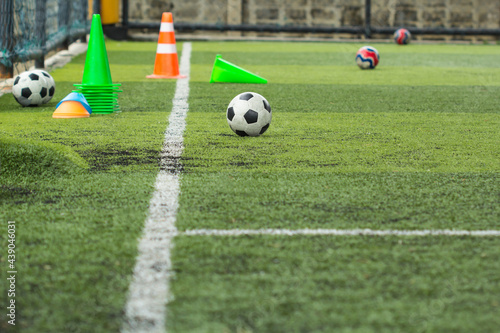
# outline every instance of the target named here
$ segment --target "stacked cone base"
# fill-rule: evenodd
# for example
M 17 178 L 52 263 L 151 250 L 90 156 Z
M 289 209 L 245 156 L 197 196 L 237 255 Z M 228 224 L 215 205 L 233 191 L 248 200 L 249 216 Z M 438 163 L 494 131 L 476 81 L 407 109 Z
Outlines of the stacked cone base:
M 83 94 L 92 109 L 93 113 L 100 114 L 107 114 L 115 112 L 120 111 L 118 103 L 118 93 L 123 91 L 119 89 L 120 84 L 99 85 L 89 84 L 75 84 L 74 86 L 79 88 L 73 92 L 78 92 Z
M 76 88 L 75 92 L 83 94 L 91 108 L 93 113 L 98 114 L 107 114 L 119 111 L 118 100 L 117 102 L 120 84 L 113 84 L 112 81 L 106 49 L 100 15 L 93 14 L 84 71 L 82 80 L 82 84 L 73 84 Z

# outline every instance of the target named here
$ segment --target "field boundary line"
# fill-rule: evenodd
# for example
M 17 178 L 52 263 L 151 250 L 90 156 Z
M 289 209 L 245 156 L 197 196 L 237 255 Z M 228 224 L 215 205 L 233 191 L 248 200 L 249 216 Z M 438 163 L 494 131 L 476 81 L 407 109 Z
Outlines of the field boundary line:
M 193 236 L 236 236 L 259 235 L 293 236 L 302 235 L 348 236 L 461 236 L 484 237 L 500 237 L 500 230 L 465 230 L 443 229 L 411 230 L 381 229 L 383 230 L 363 229 L 274 229 L 230 229 L 226 230 L 216 229 L 193 229 L 175 233 L 178 235 Z
M 171 298 L 168 281 L 172 274 L 171 267 L 171 251 L 174 237 L 178 233 L 175 224 L 178 202 L 181 165 L 179 160 L 183 151 L 183 135 L 186 125 L 186 117 L 188 110 L 190 59 L 191 55 L 191 43 L 184 43 L 179 67 L 181 75 L 187 75 L 185 79 L 178 79 L 170 113 L 168 126 L 165 133 L 163 148 L 160 157 L 160 170 L 156 179 L 155 189 L 150 202 L 149 211 L 138 247 L 138 253 L 125 309 L 125 319 L 121 331 L 138 333 L 143 332 L 166 332 L 166 305 Z

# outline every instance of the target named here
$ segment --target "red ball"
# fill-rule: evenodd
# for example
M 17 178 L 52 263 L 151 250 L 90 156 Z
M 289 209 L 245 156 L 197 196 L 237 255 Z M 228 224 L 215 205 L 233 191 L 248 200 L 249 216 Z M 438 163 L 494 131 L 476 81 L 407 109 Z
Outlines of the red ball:
M 411 35 L 409 31 L 406 29 L 403 28 L 399 29 L 395 32 L 393 37 L 395 42 L 400 45 L 404 45 L 409 43 L 411 39 Z

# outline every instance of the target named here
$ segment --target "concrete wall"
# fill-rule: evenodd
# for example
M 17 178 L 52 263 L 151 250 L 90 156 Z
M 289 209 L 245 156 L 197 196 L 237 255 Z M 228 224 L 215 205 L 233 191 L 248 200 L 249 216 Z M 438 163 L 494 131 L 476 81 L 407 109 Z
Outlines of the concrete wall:
M 153 22 L 160 20 L 162 11 L 173 11 L 175 22 L 183 22 L 217 24 L 257 24 L 319 26 L 360 26 L 364 24 L 365 10 L 365 0 L 129 0 L 129 19 L 133 21 Z M 372 25 L 384 27 L 419 27 L 500 28 L 500 1 L 496 0 L 372 0 Z

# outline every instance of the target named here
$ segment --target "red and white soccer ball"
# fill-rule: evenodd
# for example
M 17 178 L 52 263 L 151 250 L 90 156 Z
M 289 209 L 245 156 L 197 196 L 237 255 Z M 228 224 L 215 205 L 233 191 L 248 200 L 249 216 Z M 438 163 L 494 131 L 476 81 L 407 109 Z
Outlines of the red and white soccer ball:
M 46 72 L 42 70 L 35 70 L 33 71 L 27 71 L 20 74 L 14 79 L 14 83 L 12 89 L 12 93 L 17 102 L 23 106 L 38 106 L 48 102 L 53 97 L 55 90 L 55 83 L 52 77 Z
M 380 57 L 378 51 L 374 48 L 370 46 L 363 46 L 357 51 L 356 56 L 356 62 L 358 66 L 362 69 L 373 69 L 378 65 Z
M 245 92 L 234 97 L 228 106 L 226 113 L 227 121 L 231 129 L 239 136 L 258 136 L 264 133 L 269 128 L 272 118 L 272 114 L 270 105 L 266 99 L 258 93 L 250 92 Z
M 393 37 L 395 42 L 400 45 L 404 45 L 410 43 L 411 38 L 411 34 L 407 29 L 401 28 L 397 30 L 396 30 Z

